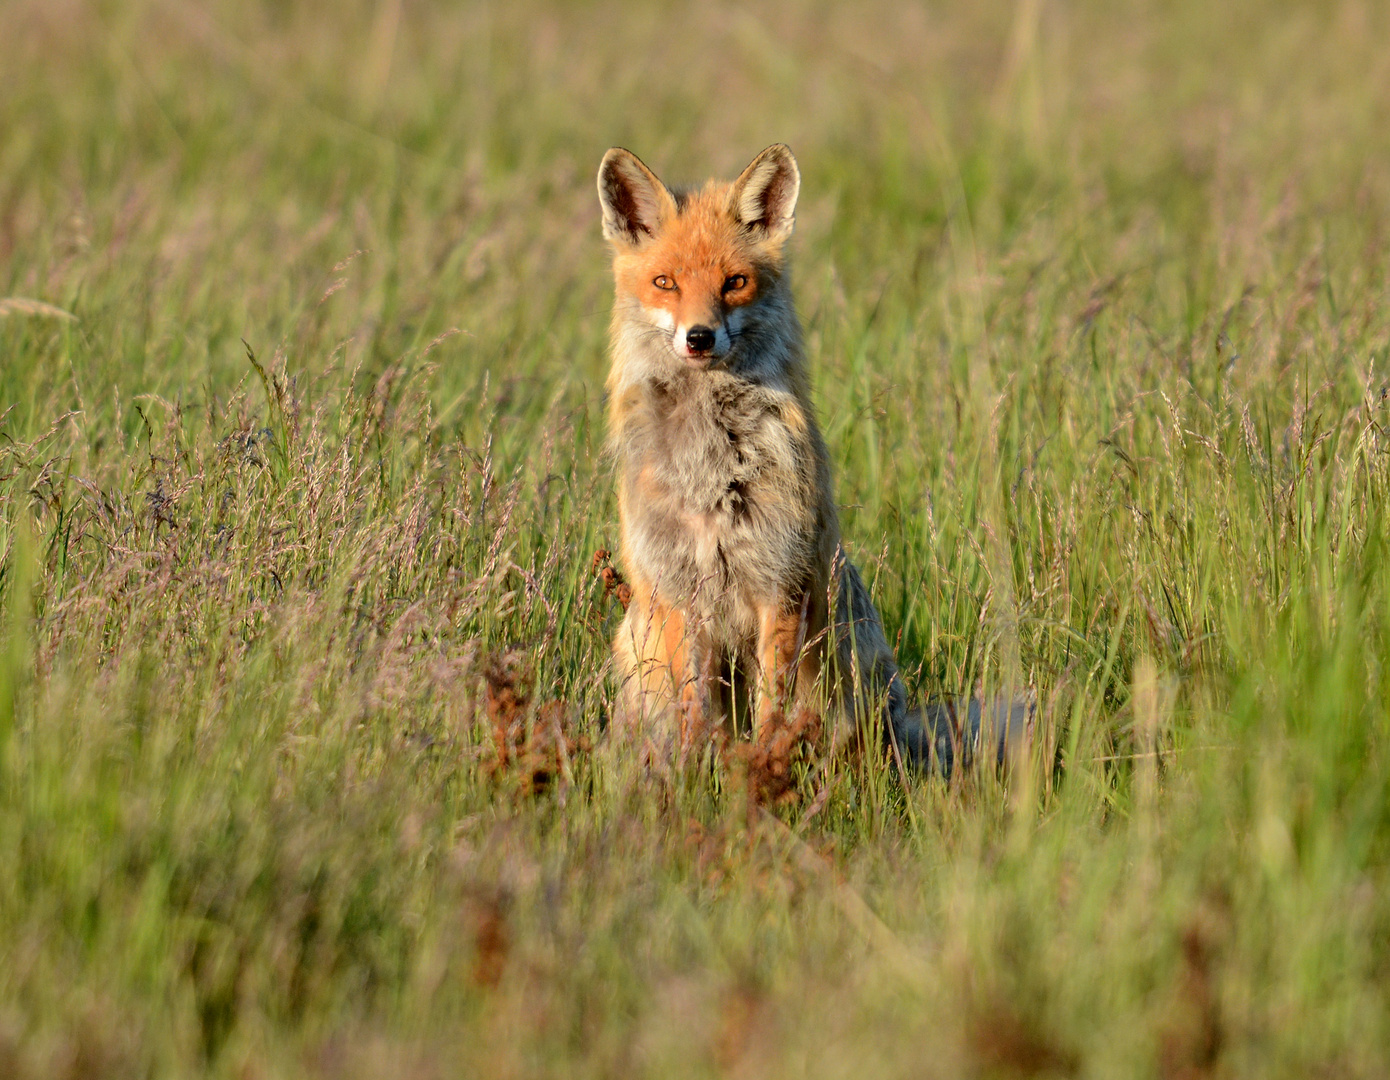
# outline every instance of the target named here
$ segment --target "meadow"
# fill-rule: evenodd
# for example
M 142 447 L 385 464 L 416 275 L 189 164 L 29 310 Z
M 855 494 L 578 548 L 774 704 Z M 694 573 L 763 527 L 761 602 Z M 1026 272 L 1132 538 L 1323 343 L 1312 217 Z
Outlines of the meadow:
M 1390 1075 L 1390 55 L 1390 9 L 1371 0 L 990 0 L 923 3 L 352 0 L 5 0 L 0 5 L 0 1075 L 8 1077 L 943 1077 L 1366 1078 Z M 593 176 L 609 145 L 629 146 L 669 182 L 731 176 L 772 141 L 789 142 L 803 169 L 793 274 L 845 529 L 915 696 L 1030 691 L 1039 707 L 1026 757 L 941 778 L 906 774 L 874 752 L 798 759 L 768 799 L 735 748 L 663 777 L 605 750 L 608 641 L 622 613 L 594 555 L 619 539 L 602 410 L 610 284 Z

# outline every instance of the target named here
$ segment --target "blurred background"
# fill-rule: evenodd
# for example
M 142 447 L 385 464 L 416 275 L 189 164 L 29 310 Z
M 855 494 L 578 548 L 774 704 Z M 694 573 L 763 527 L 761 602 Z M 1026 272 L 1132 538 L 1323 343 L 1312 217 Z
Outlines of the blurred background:
M 1158 333 L 1198 321 L 1328 245 L 1373 243 L 1386 219 L 1389 74 L 1386 7 L 1372 2 L 991 0 L 975 3 L 506 3 L 7 0 L 0 16 L 0 291 L 75 309 L 101 358 L 79 351 L 61 365 L 9 365 L 0 387 L 22 416 L 96 362 L 123 389 L 165 393 L 245 375 L 240 336 L 265 352 L 283 345 L 308 372 L 333 355 L 380 365 L 453 326 L 467 333 L 439 347 L 447 385 L 491 366 L 495 374 L 598 380 L 608 291 L 591 175 L 608 145 L 627 145 L 672 183 L 733 174 L 768 142 L 788 141 L 804 171 L 798 242 L 803 307 L 813 323 L 828 306 L 886 297 L 923 310 L 909 328 L 930 337 L 980 334 L 1012 259 L 1074 276 L 1083 309 L 1094 287 L 1122 277 L 1157 292 L 1144 316 Z

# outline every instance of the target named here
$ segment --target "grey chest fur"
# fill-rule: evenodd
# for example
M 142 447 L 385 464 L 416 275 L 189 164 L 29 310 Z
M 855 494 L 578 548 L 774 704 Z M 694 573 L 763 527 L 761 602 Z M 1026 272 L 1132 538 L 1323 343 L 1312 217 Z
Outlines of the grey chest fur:
M 804 414 L 788 394 L 719 372 L 692 372 L 670 382 L 651 381 L 638 388 L 624 425 L 622 473 L 628 517 L 629 555 L 670 601 L 689 604 L 691 596 L 702 596 L 714 610 L 727 592 L 781 595 L 805 578 L 816 548 L 818 445 Z

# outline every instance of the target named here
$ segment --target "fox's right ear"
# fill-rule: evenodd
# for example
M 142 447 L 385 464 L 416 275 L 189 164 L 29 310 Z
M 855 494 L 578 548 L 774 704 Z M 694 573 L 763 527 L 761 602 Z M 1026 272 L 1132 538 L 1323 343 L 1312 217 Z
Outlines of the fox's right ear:
M 630 151 L 615 147 L 605 154 L 600 167 L 597 182 L 603 217 L 603 233 L 611 241 L 636 246 L 657 235 L 663 218 L 675 213 L 675 200 L 662 182 Z

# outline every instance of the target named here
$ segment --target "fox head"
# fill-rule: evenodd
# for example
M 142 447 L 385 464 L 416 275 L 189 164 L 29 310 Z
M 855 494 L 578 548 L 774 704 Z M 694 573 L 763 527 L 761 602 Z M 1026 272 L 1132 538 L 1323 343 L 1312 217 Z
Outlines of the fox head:
M 605 154 L 597 177 L 605 235 L 613 250 L 617 302 L 614 315 L 615 343 L 627 334 L 644 358 L 685 364 L 693 368 L 745 368 L 792 361 L 788 349 L 799 350 L 798 332 L 785 273 L 784 246 L 792 231 L 800 179 L 796 161 L 787 146 L 776 143 L 760 153 L 733 183 L 710 182 L 696 191 L 671 191 L 632 152 L 616 147 Z

